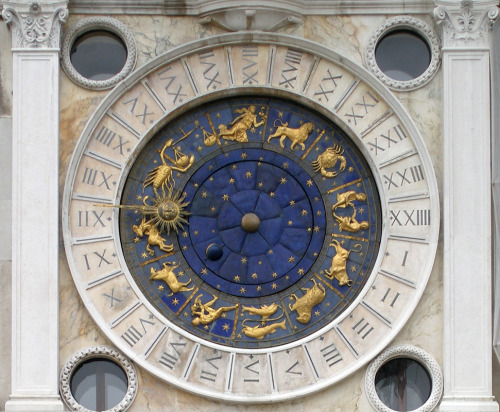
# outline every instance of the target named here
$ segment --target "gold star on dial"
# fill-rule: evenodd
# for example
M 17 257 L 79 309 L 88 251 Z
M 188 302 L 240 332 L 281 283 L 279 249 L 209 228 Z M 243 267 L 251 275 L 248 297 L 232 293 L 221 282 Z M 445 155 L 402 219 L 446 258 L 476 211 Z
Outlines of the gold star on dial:
M 257 279 L 258 276 L 257 273 L 253 273 L 252 276 L 253 279 Z
M 158 288 L 159 291 L 163 291 L 164 290 L 164 286 L 163 285 L 159 285 Z
M 248 258 L 244 257 L 241 259 L 241 263 L 243 264 L 247 263 L 247 259 Z
M 272 289 L 277 289 L 277 284 L 276 283 L 272 283 Z
M 235 180 L 234 178 L 230 178 L 229 181 L 230 184 L 234 184 Z
M 207 269 L 205 268 L 204 267 L 201 271 L 201 272 L 203 275 L 207 274 Z
M 202 192 L 202 197 L 205 198 L 207 197 L 207 192 L 205 191 Z
M 251 171 L 247 171 L 245 174 L 246 178 L 250 178 L 252 177 L 252 173 Z
M 304 269 L 302 268 L 301 267 L 298 271 L 299 276 L 300 275 L 303 275 L 304 273 Z
M 293 223 L 293 221 L 291 220 L 290 221 L 289 219 L 288 224 L 290 227 Z
M 290 206 L 294 206 L 295 205 L 295 201 L 293 200 L 291 201 L 290 202 Z
M 274 197 L 275 195 L 275 193 L 274 192 L 270 192 L 269 196 L 270 194 L 270 197 Z
M 137 236 L 135 239 L 134 237 L 134 242 L 137 243 L 141 242 L 140 241 L 140 240 Z
M 239 282 L 240 280 L 240 278 L 237 274 L 235 277 L 234 275 L 234 280 L 235 282 Z
M 246 290 L 243 286 L 242 288 L 241 286 L 240 291 L 241 294 L 245 294 L 246 292 Z
M 280 179 L 280 183 L 283 184 L 287 182 L 285 181 L 287 181 L 285 177 L 283 177 Z
M 262 286 L 258 285 L 260 286 L 257 286 L 257 291 L 261 291 L 262 290 Z
M 174 298 L 172 302 L 174 306 L 175 305 L 178 305 L 179 304 L 179 300 L 176 298 Z
M 274 278 L 278 277 L 278 274 L 275 272 L 273 272 L 272 275 Z
M 307 209 L 306 211 L 305 209 L 301 211 L 302 216 L 304 216 L 308 214 Z
M 309 187 L 313 185 L 313 182 L 310 178 L 306 183 Z
M 229 325 L 228 324 L 224 324 L 223 326 L 223 330 L 226 331 L 230 330 L 229 329 Z
M 245 152 L 241 154 L 241 158 L 244 159 L 248 158 L 247 157 L 247 155 Z
M 262 188 L 263 186 L 263 182 L 259 182 L 258 185 L 259 188 Z
M 229 199 L 229 195 L 228 194 L 224 194 L 222 197 L 224 201 L 228 201 Z
M 295 261 L 295 257 L 291 256 L 288 260 L 289 263 L 294 263 Z

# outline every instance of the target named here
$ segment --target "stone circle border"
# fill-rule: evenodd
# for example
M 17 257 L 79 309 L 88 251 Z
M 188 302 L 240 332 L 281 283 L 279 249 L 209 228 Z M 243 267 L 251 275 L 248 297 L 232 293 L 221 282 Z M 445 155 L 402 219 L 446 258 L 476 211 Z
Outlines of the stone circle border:
M 137 57 L 137 48 L 135 39 L 129 28 L 124 24 L 118 20 L 110 17 L 91 17 L 82 19 L 64 35 L 63 43 L 61 51 L 61 63 L 65 72 L 72 81 L 85 88 L 95 90 L 102 90 L 111 88 L 130 74 L 136 65 Z M 127 59 L 121 71 L 111 78 L 104 80 L 91 80 L 84 77 L 76 70 L 71 62 L 70 56 L 71 48 L 76 38 L 92 30 L 103 30 L 111 32 L 117 35 L 124 43 L 127 50 Z
M 105 412 L 122 412 L 127 410 L 132 404 L 136 396 L 138 388 L 138 381 L 136 369 L 132 363 L 124 356 L 117 351 L 103 346 L 89 347 L 75 353 L 66 362 L 60 373 L 60 390 L 61 396 L 66 404 L 71 410 L 83 412 L 94 412 L 85 408 L 76 401 L 71 393 L 70 384 L 71 378 L 77 367 L 84 362 L 88 360 L 103 358 L 111 360 L 115 362 L 123 369 L 127 376 L 127 391 L 124 397 L 120 403 Z
M 387 20 L 382 24 L 372 33 L 365 51 L 365 63 L 369 70 L 380 80 L 391 89 L 401 91 L 413 90 L 427 84 L 435 75 L 440 65 L 441 57 L 441 51 L 439 38 L 432 28 L 424 21 L 414 17 L 406 16 L 397 16 Z M 431 54 L 431 61 L 425 72 L 415 79 L 404 81 L 394 80 L 381 71 L 376 61 L 375 54 L 376 47 L 380 40 L 387 34 L 398 29 L 404 29 L 412 31 L 423 37 L 427 42 L 429 46 Z
M 420 407 L 412 411 L 415 412 L 431 412 L 435 410 L 441 398 L 443 390 L 443 376 L 439 366 L 432 356 L 422 349 L 416 347 L 411 345 L 394 346 L 387 349 L 370 363 L 365 375 L 365 389 L 367 397 L 371 405 L 379 412 L 394 412 L 394 410 L 386 406 L 380 399 L 376 391 L 375 384 L 375 378 L 378 371 L 382 365 L 391 360 L 398 358 L 410 358 L 420 363 L 427 371 L 431 378 L 432 386 L 431 393 L 428 400 Z

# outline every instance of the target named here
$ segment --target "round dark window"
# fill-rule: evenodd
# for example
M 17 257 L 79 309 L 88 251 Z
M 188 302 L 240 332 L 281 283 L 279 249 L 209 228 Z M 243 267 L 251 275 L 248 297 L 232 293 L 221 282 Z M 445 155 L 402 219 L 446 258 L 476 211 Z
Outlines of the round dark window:
M 380 400 L 388 407 L 395 411 L 411 411 L 420 407 L 426 403 L 430 396 L 432 388 L 432 381 L 430 376 L 426 369 L 419 363 L 413 359 L 403 358 L 398 358 L 389 361 L 380 367 L 375 377 L 375 389 Z
M 375 58 L 378 66 L 383 73 L 392 79 L 399 81 L 406 81 L 416 79 L 426 71 L 430 64 L 431 60 L 431 51 L 427 42 L 424 38 L 415 32 L 408 30 L 397 30 L 389 33 L 382 37 L 375 48 Z
M 87 32 L 76 38 L 71 48 L 70 55 L 70 59 L 73 66 L 78 73 L 89 80 L 106 80 L 111 78 L 120 72 L 123 68 L 127 59 L 127 49 L 121 38 L 117 35 L 111 32 L 102 30 L 96 30 Z
M 71 377 L 70 384 L 71 393 L 76 401 L 82 406 L 90 410 L 97 411 L 104 411 L 113 408 L 121 402 L 127 393 L 128 383 L 127 375 L 119 365 L 108 359 L 98 358 L 85 361 L 77 367 Z

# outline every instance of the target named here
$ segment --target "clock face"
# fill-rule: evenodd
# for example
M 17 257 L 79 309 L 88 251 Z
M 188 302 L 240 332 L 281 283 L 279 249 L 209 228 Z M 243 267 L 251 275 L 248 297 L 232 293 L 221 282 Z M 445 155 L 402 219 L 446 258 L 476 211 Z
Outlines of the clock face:
M 367 163 L 352 141 L 332 122 L 299 105 L 277 99 L 239 97 L 203 105 L 168 123 L 141 151 L 126 180 L 121 203 L 131 208 L 120 213 L 120 239 L 126 263 L 136 284 L 160 313 L 186 331 L 208 341 L 238 348 L 263 348 L 286 344 L 311 334 L 327 325 L 355 300 L 372 271 L 380 244 L 381 226 L 381 208 L 375 181 Z
M 157 377 L 186 390 L 205 396 L 235 402 L 264 402 L 295 398 L 334 384 L 370 361 L 392 340 L 410 316 L 424 290 L 433 265 L 439 230 L 439 205 L 436 182 L 429 157 L 415 126 L 397 100 L 358 66 L 316 44 L 286 36 L 258 34 L 239 34 L 223 35 L 174 50 L 138 70 L 110 92 L 88 122 L 70 163 L 63 201 L 63 230 L 69 266 L 82 300 L 99 328 L 125 355 Z

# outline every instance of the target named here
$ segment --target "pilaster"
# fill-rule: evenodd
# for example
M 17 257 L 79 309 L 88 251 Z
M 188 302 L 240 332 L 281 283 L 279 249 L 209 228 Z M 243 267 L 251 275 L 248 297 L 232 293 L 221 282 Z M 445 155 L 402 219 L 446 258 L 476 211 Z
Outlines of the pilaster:
M 59 104 L 59 63 L 60 27 L 67 14 L 67 1 L 25 3 L 9 1 L 3 3 L 3 18 L 12 29 L 13 77 L 12 211 L 12 376 L 10 400 L 5 405 L 5 411 L 57 411 L 65 409 L 59 397 L 58 380 L 58 331 L 59 313 L 58 284 L 59 224 L 58 208 Z
M 445 0 L 435 0 L 435 18 L 442 28 L 443 49 L 442 66 L 444 83 L 443 136 L 444 177 L 443 194 L 444 264 L 443 284 L 444 340 L 443 354 L 444 364 L 444 395 L 440 411 L 499 411 L 499 406 L 492 395 L 492 316 L 491 199 L 490 60 L 491 26 L 498 13 L 496 0 L 459 1 Z

